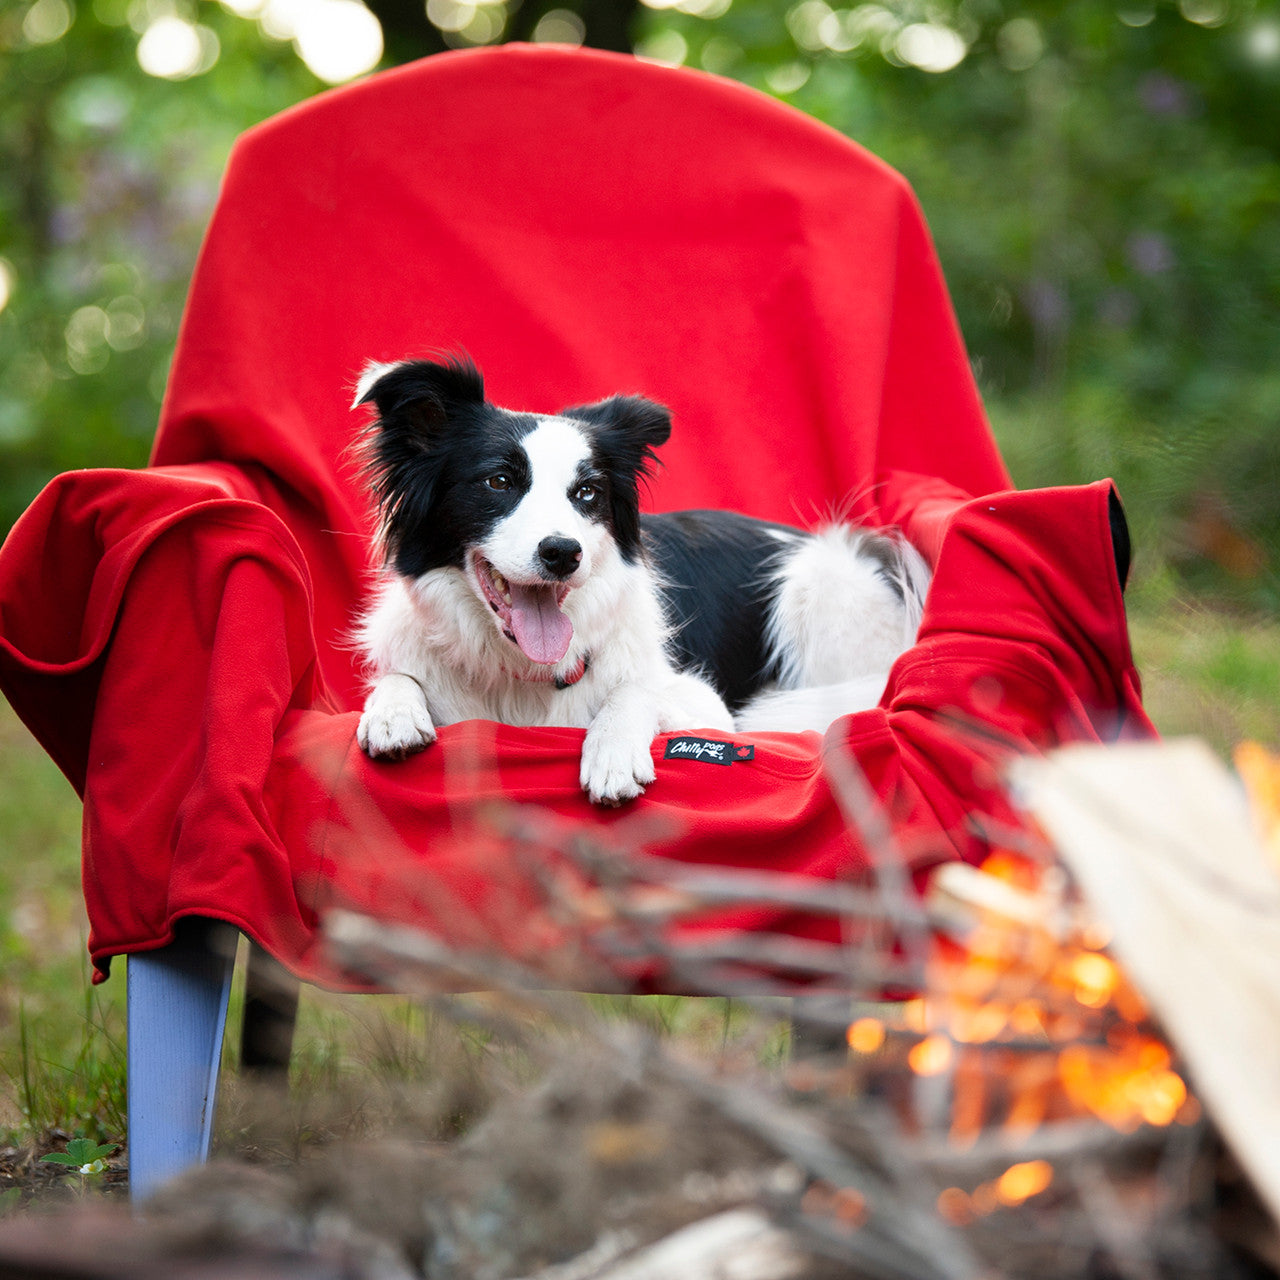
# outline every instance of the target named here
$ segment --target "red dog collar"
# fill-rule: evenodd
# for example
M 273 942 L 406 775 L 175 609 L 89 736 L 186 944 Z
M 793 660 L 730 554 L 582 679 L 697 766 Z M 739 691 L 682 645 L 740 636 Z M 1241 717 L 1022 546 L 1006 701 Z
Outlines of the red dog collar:
M 581 680 L 589 668 L 590 655 L 583 655 L 577 661 L 575 665 L 562 675 L 558 675 L 547 669 L 541 669 L 530 672 L 507 672 L 518 679 L 538 683 L 553 683 L 558 690 L 567 689 Z

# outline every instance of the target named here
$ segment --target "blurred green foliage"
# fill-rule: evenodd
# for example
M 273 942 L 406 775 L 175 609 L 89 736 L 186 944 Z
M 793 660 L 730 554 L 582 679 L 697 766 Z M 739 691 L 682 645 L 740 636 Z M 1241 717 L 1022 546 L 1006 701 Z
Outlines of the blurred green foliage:
M 738 0 L 714 23 L 663 14 L 658 22 L 679 31 L 689 61 L 726 69 L 775 92 L 863 143 L 909 177 L 928 215 L 987 406 L 1016 481 L 1025 486 L 1117 477 L 1150 574 L 1171 564 L 1193 585 L 1280 609 L 1275 569 L 1280 537 L 1280 18 L 1271 6 L 1239 0 L 1095 0 L 1067 5 L 1029 0 L 967 0 L 956 6 L 902 3 L 834 11 L 821 0 L 804 0 L 777 23 Z M 945 72 L 904 65 L 903 51 L 921 54 L 920 28 L 941 27 L 961 35 L 965 56 Z M 923 56 L 948 54 L 947 44 L 924 37 Z
M 215 5 L 201 5 L 201 16 L 218 34 L 221 56 L 207 74 L 181 83 L 146 75 L 135 58 L 139 35 L 129 22 L 130 0 L 53 0 L 46 30 L 30 19 L 39 6 L 0 0 L 0 254 L 10 279 L 10 299 L 0 316 L 0 519 L 6 529 L 51 474 L 81 466 L 138 466 L 146 461 L 189 275 L 231 141 L 244 127 L 321 87 L 287 47 L 266 43 L 254 27 Z M 70 23 L 61 38 L 41 39 L 57 29 L 58 5 Z
M 1178 593 L 1188 584 L 1280 612 L 1276 564 L 1280 524 L 1280 13 L 1262 0 L 1090 0 L 1065 6 L 1041 0 L 892 0 L 843 8 L 823 0 L 682 0 L 662 8 L 635 8 L 635 0 L 428 0 L 369 0 L 396 59 L 436 48 L 511 37 L 597 40 L 626 21 L 640 53 L 741 78 L 834 125 L 898 167 L 914 185 L 931 223 L 978 376 L 1007 460 L 1022 486 L 1116 477 L 1126 498 L 1147 577 Z M 7 527 L 50 475 L 75 466 L 140 465 L 146 458 L 190 270 L 230 141 L 248 125 L 325 86 L 271 16 L 286 1 L 202 0 L 0 0 L 0 283 L 12 286 L 0 317 L 0 527 Z M 172 80 L 141 69 L 138 43 L 158 20 L 175 18 L 203 34 L 199 63 Z M 291 0 L 296 11 L 336 0 Z

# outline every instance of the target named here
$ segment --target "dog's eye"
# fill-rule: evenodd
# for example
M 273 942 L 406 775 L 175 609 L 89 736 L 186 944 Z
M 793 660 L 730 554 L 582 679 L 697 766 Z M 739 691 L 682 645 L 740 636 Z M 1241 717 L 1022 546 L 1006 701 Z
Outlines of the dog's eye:
M 511 482 L 508 476 L 502 473 L 498 473 L 487 477 L 485 481 L 486 485 L 491 489 L 497 491 L 508 490 L 511 486 Z
M 599 495 L 599 488 L 595 485 L 590 483 L 586 483 L 578 487 L 574 495 L 575 499 L 583 503 L 590 503 L 595 501 Z

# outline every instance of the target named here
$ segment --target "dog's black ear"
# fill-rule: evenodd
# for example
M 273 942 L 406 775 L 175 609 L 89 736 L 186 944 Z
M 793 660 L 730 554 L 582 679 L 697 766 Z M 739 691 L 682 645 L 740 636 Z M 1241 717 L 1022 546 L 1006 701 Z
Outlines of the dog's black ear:
M 370 361 L 358 382 L 353 408 L 368 404 L 376 406 L 379 428 L 418 430 L 426 439 L 447 422 L 451 412 L 465 405 L 478 405 L 484 403 L 484 386 L 482 373 L 468 357 L 460 355 L 441 361 L 409 360 L 387 364 Z
M 441 442 L 446 438 L 449 423 L 484 404 L 484 380 L 478 368 L 464 355 L 438 362 L 418 360 L 368 365 L 358 384 L 353 408 L 372 403 L 378 415 L 365 438 L 363 452 L 366 477 L 377 508 L 384 555 L 401 572 L 414 576 L 422 570 L 404 539 L 409 530 L 420 528 L 428 518 L 436 496 L 442 465 Z
M 671 412 L 664 406 L 640 396 L 615 395 L 593 404 L 565 409 L 561 415 L 582 421 L 589 426 L 599 452 L 615 459 L 620 466 L 629 468 L 639 477 L 649 473 L 651 466 L 657 459 L 655 450 L 669 439 L 672 426 Z
M 670 411 L 662 405 L 639 396 L 616 395 L 597 403 L 563 410 L 562 415 L 581 422 L 587 427 L 593 446 L 594 461 L 609 481 L 610 512 L 615 538 L 624 559 L 632 563 L 641 553 L 639 509 L 639 482 L 650 474 L 652 464 L 657 462 L 656 449 L 669 439 L 672 424 Z

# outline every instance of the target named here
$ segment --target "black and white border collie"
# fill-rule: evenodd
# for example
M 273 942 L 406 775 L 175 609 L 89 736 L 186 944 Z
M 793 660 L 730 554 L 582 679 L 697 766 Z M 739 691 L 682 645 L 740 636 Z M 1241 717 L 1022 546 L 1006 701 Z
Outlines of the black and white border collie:
M 840 714 L 876 705 L 894 658 L 913 641 L 929 574 L 918 554 L 901 539 L 838 524 L 814 534 L 725 512 L 701 511 L 640 515 L 638 487 L 672 429 L 668 410 L 638 396 L 617 396 L 550 416 L 506 410 L 486 402 L 481 373 L 467 358 L 369 365 L 357 388 L 356 405 L 373 404 L 378 414 L 365 442 L 367 470 L 378 513 L 383 575 L 375 604 L 360 622 L 357 635 L 372 682 L 358 729 L 358 743 L 370 757 L 398 759 L 431 745 L 440 726 L 471 718 L 586 728 L 579 780 L 592 801 L 615 806 L 639 795 L 656 778 L 650 745 L 657 734 L 677 730 L 745 731 L 823 729 Z

